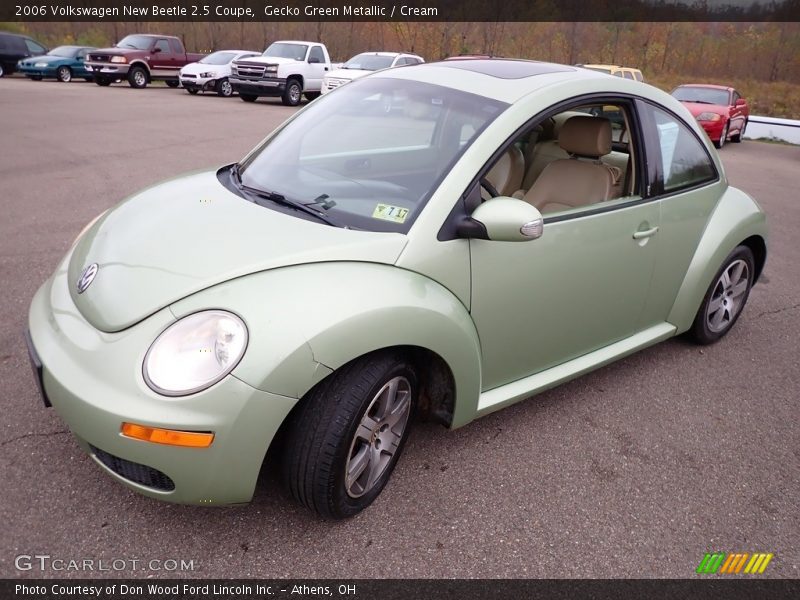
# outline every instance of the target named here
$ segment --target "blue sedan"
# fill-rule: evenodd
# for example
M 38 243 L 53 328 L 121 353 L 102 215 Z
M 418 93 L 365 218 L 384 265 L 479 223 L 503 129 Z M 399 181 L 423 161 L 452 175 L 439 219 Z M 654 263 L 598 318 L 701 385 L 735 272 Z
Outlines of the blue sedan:
M 31 57 L 20 60 L 17 65 L 17 69 L 26 76 L 36 81 L 46 78 L 55 78 L 62 82 L 70 82 L 75 76 L 91 81 L 92 75 L 85 67 L 85 58 L 88 52 L 95 49 L 91 47 L 75 46 L 59 46 L 42 56 Z

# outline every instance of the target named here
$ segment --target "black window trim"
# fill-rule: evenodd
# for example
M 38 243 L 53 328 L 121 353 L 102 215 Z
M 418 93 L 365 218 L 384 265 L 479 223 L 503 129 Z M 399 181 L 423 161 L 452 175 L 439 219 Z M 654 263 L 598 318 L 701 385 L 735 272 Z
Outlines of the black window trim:
M 692 135 L 704 151 L 713 171 L 713 177 L 673 190 L 665 191 L 662 168 L 662 159 L 660 145 L 656 138 L 646 141 L 648 148 L 647 156 L 653 156 L 649 169 L 654 172 L 651 191 L 655 199 L 664 199 L 715 184 L 720 181 L 720 173 L 706 143 L 686 120 L 667 107 L 640 97 L 637 101 L 637 108 L 643 123 L 647 121 L 647 127 L 653 131 L 657 131 L 655 122 L 650 111 L 650 107 L 656 108 L 664 112 L 681 124 Z
M 543 215 L 544 224 L 566 221 L 623 209 L 656 200 L 657 196 L 653 194 L 653 183 L 655 176 L 654 161 L 649 159 L 649 148 L 642 136 L 643 123 L 637 102 L 641 97 L 627 93 L 607 92 L 585 94 L 567 99 L 557 103 L 536 114 L 514 131 L 492 155 L 467 186 L 464 192 L 459 198 L 437 234 L 437 241 L 447 241 L 460 238 L 457 233 L 459 223 L 470 216 L 466 211 L 466 201 L 474 192 L 474 188 L 480 185 L 480 181 L 509 146 L 517 140 L 524 132 L 545 119 L 575 107 L 590 103 L 602 102 L 608 104 L 627 105 L 632 122 L 631 128 L 635 130 L 635 146 L 638 158 L 636 167 L 641 193 L 633 196 L 630 201 L 603 205 L 590 205 L 587 209 L 568 214 L 552 216 Z

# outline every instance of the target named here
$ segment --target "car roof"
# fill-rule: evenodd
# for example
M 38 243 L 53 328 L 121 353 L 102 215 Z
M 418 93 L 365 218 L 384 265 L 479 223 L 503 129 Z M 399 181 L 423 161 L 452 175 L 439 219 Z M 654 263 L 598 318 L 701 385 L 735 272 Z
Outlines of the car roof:
M 733 87 L 715 84 L 702 84 L 694 83 L 692 84 L 683 84 L 679 85 L 676 89 L 686 87 L 699 87 L 716 89 L 728 91 L 735 89 Z
M 583 81 L 599 84 L 609 93 L 630 92 L 635 88 L 640 94 L 649 88 L 654 95 L 656 90 L 638 82 L 621 78 L 613 78 L 604 73 L 562 64 L 516 59 L 464 59 L 455 61 L 443 61 L 406 66 L 401 69 L 387 69 L 369 76 L 418 81 L 451 88 L 508 103 L 512 103 L 531 93 L 554 84 Z

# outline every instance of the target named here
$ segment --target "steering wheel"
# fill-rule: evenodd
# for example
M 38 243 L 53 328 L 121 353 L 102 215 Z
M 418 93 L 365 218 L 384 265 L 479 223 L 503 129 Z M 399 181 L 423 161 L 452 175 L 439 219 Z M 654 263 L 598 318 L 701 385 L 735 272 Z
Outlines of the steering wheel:
M 491 184 L 486 177 L 482 177 L 479 182 L 482 188 L 488 192 L 492 198 L 500 196 L 500 194 L 496 188 Z

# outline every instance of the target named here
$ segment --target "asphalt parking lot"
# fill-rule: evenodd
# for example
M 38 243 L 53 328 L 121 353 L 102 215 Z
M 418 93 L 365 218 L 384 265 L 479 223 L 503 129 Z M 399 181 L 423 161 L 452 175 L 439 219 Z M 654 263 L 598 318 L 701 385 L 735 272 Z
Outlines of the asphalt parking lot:
M 0 500 L 0 577 L 87 576 L 76 571 L 17 571 L 14 558 L 22 554 L 47 554 L 61 559 L 194 560 L 194 571 L 110 571 L 94 575 L 226 577 L 690 577 L 706 551 L 774 552 L 766 576 L 799 578 L 800 550 L 800 344 L 800 205 L 798 199 L 800 148 L 752 141 L 726 146 L 721 152 L 731 182 L 756 197 L 768 214 L 771 231 L 768 265 L 736 327 L 721 343 L 702 349 L 681 340 L 671 340 L 453 432 L 432 424 L 418 424 L 389 486 L 373 506 L 352 520 L 331 524 L 292 504 L 266 469 L 250 506 L 214 509 L 171 505 L 141 497 L 110 480 L 77 446 L 54 411 L 43 408 L 31 373 L 22 335 L 30 300 L 87 221 L 140 188 L 177 174 L 237 160 L 295 110 L 267 98 L 253 104 L 159 87 L 143 89 L 0 79 L 0 305 L 0 476 L 3 482 Z

